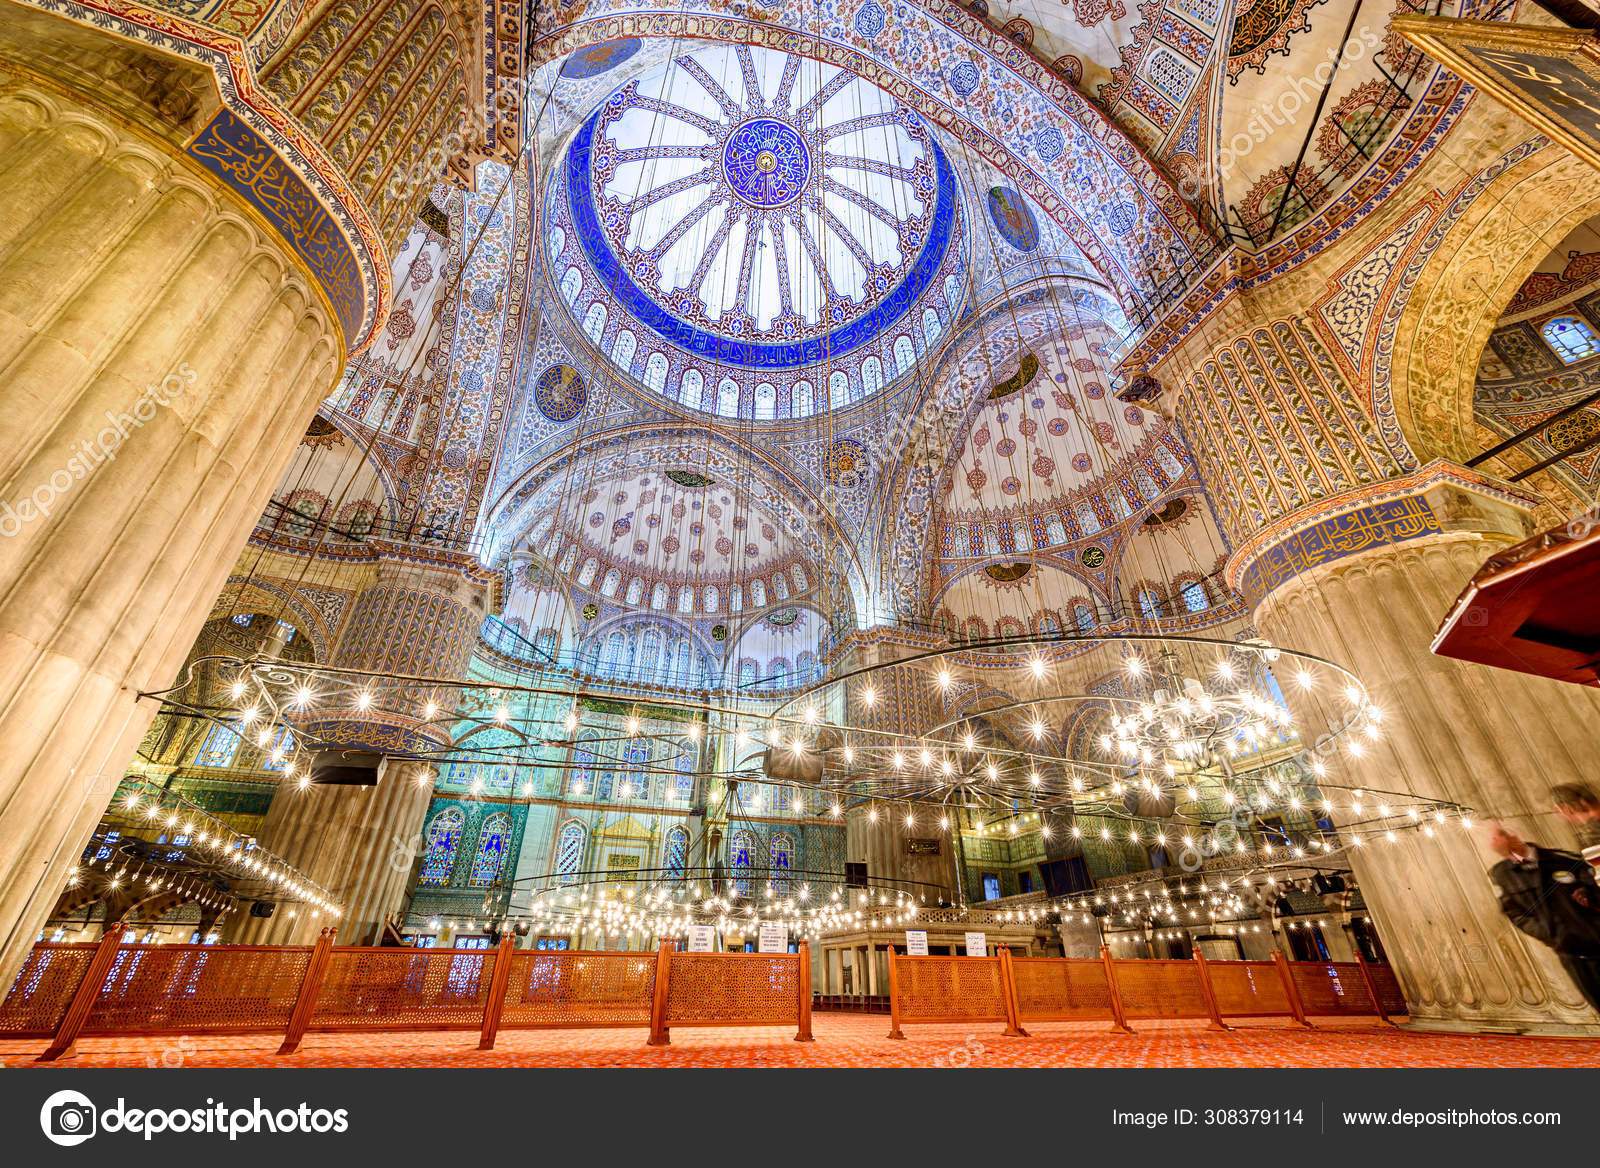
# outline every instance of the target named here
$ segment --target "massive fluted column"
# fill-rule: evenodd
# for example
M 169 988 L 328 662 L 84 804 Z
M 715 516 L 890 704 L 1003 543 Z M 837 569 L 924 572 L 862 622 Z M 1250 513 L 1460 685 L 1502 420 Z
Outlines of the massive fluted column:
M 386 755 L 375 786 L 299 786 L 287 782 L 276 794 L 260 834 L 262 844 L 324 886 L 339 903 L 338 936 L 346 944 L 374 942 L 384 922 L 402 909 L 423 844 L 424 819 L 438 771 L 427 758 L 446 743 L 445 728 L 424 717 L 424 703 L 437 698 L 444 709 L 454 708 L 453 695 L 424 687 L 381 687 L 381 710 L 319 710 L 304 719 L 303 730 L 321 740 Z M 389 555 L 378 562 L 376 581 L 360 595 L 333 657 L 334 665 L 379 677 L 386 674 L 450 678 L 463 678 L 483 612 L 485 573 L 467 560 L 443 554 L 434 562 Z M 233 940 L 251 943 L 304 943 L 327 921 L 299 912 L 294 918 L 236 921 Z
M 288 455 L 345 359 L 338 320 L 297 254 L 225 187 L 160 144 L 62 91 L 24 83 L 0 91 L 0 200 L 17 210 L 0 229 L 0 385 L 8 421 L 0 431 L 0 982 L 21 961 L 157 707 L 136 694 L 169 685 Z
M 1442 459 L 1423 466 L 1378 416 L 1307 314 L 1283 317 L 1281 298 L 1263 295 L 1227 305 L 1209 339 L 1195 341 L 1165 368 L 1177 391 L 1167 400 L 1182 425 L 1232 548 L 1228 579 L 1252 606 L 1259 632 L 1277 644 L 1331 659 L 1353 670 L 1370 689 L 1384 716 L 1381 741 L 1358 758 L 1339 747 L 1328 761 L 1331 783 L 1376 791 L 1399 790 L 1467 805 L 1478 819 L 1504 816 L 1535 842 L 1569 848 L 1574 837 L 1548 807 L 1552 784 L 1590 780 L 1600 749 L 1600 696 L 1576 687 L 1435 657 L 1429 652 L 1433 634 L 1471 574 L 1495 551 L 1533 533 L 1538 496 Z M 1354 854 L 1356 871 L 1408 999 L 1414 1024 L 1437 1028 L 1595 1033 L 1600 1025 L 1547 949 L 1520 934 L 1500 913 L 1486 872 L 1495 860 L 1478 839 L 1456 827 L 1427 834 L 1402 832 L 1398 841 Z M 1333 721 L 1315 698 L 1286 688 L 1304 739 Z
M 1600 696 L 1582 688 L 1434 656 L 1427 649 L 1439 618 L 1483 560 L 1508 541 L 1494 534 L 1462 531 L 1381 547 L 1304 574 L 1270 594 L 1256 611 L 1260 630 L 1273 641 L 1338 660 L 1361 676 L 1384 715 L 1383 734 L 1358 760 L 1340 749 L 1329 763 L 1342 784 L 1450 799 L 1475 808 L 1479 817 L 1502 816 L 1527 838 L 1550 846 L 1573 847 L 1572 829 L 1550 810 L 1549 789 L 1555 783 L 1593 781 L 1594 760 L 1600 756 Z M 1591 1027 L 1596 1018 L 1548 948 L 1518 932 L 1503 919 L 1485 871 L 1494 861 L 1477 836 L 1452 826 L 1428 836 L 1412 831 L 1357 851 L 1352 858 L 1366 898 L 1407 993 L 1413 1024 L 1431 1028 L 1560 1032 Z

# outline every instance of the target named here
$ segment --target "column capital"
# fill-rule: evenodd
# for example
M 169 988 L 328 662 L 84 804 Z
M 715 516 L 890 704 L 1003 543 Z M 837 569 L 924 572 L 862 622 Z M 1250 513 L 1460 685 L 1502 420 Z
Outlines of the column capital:
M 1535 529 L 1533 514 L 1540 497 L 1461 465 L 1439 460 L 1411 473 L 1343 492 L 1286 515 L 1259 531 L 1235 549 L 1226 569 L 1227 583 L 1253 607 L 1279 587 L 1312 570 L 1367 551 L 1432 536 L 1466 532 L 1509 544 L 1528 537 Z

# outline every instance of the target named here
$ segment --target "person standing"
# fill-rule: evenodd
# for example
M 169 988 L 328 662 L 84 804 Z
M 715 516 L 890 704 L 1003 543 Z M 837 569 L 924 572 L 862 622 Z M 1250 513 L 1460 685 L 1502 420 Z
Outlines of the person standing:
M 1502 912 L 1522 931 L 1554 949 L 1573 980 L 1592 1006 L 1600 1010 L 1600 887 L 1596 883 L 1594 869 L 1581 858 L 1568 852 L 1542 848 L 1527 842 L 1500 821 L 1490 824 L 1489 847 L 1503 858 L 1488 873 L 1498 895 Z

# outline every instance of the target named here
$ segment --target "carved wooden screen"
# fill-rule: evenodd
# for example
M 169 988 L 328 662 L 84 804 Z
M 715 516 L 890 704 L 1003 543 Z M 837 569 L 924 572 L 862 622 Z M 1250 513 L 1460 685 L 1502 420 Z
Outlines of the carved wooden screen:
M 1318 963 L 1291 963 L 1289 967 L 1305 1013 L 1309 1015 L 1374 1015 L 1376 1011 L 1357 962 Z
M 1405 1015 L 1408 1010 L 1405 996 L 1391 967 L 1387 965 L 1368 964 L 1368 971 L 1383 1007 L 1385 1013 L 1393 1015 Z
M 0 1007 L 0 1037 L 33 1037 L 50 1035 L 55 1032 L 74 996 L 96 948 L 93 943 L 35 944 Z
M 948 957 L 898 957 L 894 958 L 896 1005 L 900 1022 L 1007 1021 L 1000 958 Z
M 668 1026 L 723 1025 L 757 1025 L 797 1023 L 799 1013 L 799 960 L 796 954 L 690 954 L 674 952 L 671 957 L 665 1018 Z
M 122 946 L 110 974 L 85 1023 L 85 1034 L 177 1032 L 196 1034 L 277 1030 L 286 1026 L 310 960 L 310 947 L 163 945 Z
M 1272 961 L 1212 961 L 1207 966 L 1220 1014 L 1224 1016 L 1249 1016 L 1288 1015 L 1290 1008 L 1279 974 Z
M 649 1025 L 656 970 L 656 954 L 573 951 L 520 951 L 514 954 L 501 1023 L 502 1028 L 568 1027 Z
M 1112 1011 L 1103 961 L 1090 959 L 1038 958 L 1015 958 L 1012 962 L 1019 1016 L 1022 1021 L 1071 1021 L 1111 1019 Z
M 1126 1018 L 1201 1018 L 1209 1016 L 1196 962 L 1183 960 L 1124 960 L 1115 962 L 1115 974 Z
M 332 952 L 310 1026 L 314 1030 L 347 1029 L 376 1029 L 473 1028 L 480 1027 L 497 954 L 495 950 L 335 948 Z

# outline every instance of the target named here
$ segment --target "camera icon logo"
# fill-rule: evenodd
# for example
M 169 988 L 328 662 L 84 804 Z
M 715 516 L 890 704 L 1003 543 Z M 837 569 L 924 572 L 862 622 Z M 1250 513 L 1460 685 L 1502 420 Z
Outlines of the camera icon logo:
M 84 1094 L 73 1090 L 63 1090 L 54 1093 L 45 1100 L 40 1113 L 41 1127 L 46 1138 L 60 1146 L 76 1146 L 93 1137 L 97 1131 L 97 1108 Z

